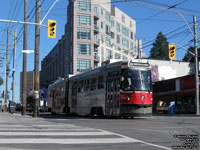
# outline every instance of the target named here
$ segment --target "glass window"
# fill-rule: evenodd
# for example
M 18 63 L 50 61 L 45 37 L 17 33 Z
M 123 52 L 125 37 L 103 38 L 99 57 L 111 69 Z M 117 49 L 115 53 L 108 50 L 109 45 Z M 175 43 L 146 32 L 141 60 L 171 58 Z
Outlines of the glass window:
M 79 15 L 81 14 L 77 15 L 77 24 L 80 25 L 85 25 L 90 26 L 91 24 L 91 17 L 87 15 Z
M 101 27 L 103 30 L 103 22 L 101 22 Z
M 94 15 L 98 16 L 98 10 L 96 6 L 94 6 Z
M 120 25 L 121 24 L 117 23 L 116 28 L 119 33 L 120 31 Z
M 133 47 L 133 42 L 130 42 L 130 48 L 133 53 L 134 48 Z
M 122 13 L 122 18 L 121 18 L 123 23 L 125 23 L 125 17 Z
M 124 78 L 124 82 L 123 80 L 121 86 L 124 91 L 151 91 L 151 72 L 148 70 L 136 70 L 130 69 L 126 69 L 122 71 L 122 75 Z
M 117 53 L 115 53 L 115 59 L 121 59 L 121 55 Z
M 85 11 L 90 12 L 91 10 L 91 5 L 90 1 L 81 1 L 79 0 L 77 3 L 77 7 L 78 11 Z
M 114 27 L 114 21 L 112 19 L 111 23 L 111 27 Z
M 129 37 L 129 30 L 127 28 L 123 27 L 122 28 L 122 32 L 125 36 Z
M 104 88 L 104 76 L 102 75 L 101 74 L 98 78 L 98 89 L 100 89 Z
M 108 38 L 106 38 L 106 46 L 111 46 L 111 40 Z
M 107 12 L 106 11 L 105 17 L 108 22 L 110 22 L 110 14 Z
M 102 46 L 101 51 L 101 60 L 103 63 L 104 59 L 104 48 Z
M 88 69 L 91 67 L 91 61 L 89 60 L 78 59 L 77 62 L 77 70 L 78 72 L 82 72 L 83 70 Z
M 91 32 L 90 29 L 77 29 L 77 38 L 80 39 L 88 39 L 89 40 L 91 36 Z
M 97 78 L 95 77 L 91 79 L 90 90 L 96 90 Z
M 113 52 L 112 51 L 107 49 L 107 59 L 112 59 L 113 57 Z
M 117 43 L 120 44 L 120 35 L 117 35 Z
M 85 81 L 85 85 L 84 83 L 85 88 L 84 91 L 89 91 L 90 80 L 88 79 L 86 80 Z
M 111 38 L 114 39 L 115 37 L 115 36 L 114 32 L 111 32 Z
M 130 36 L 132 40 L 133 38 L 133 32 L 129 32 L 132 34 Z
M 84 81 L 83 80 L 79 82 L 78 88 L 78 92 L 84 92 Z
M 106 25 L 105 31 L 106 29 L 106 34 L 109 35 L 111 34 L 111 31 L 110 26 Z
M 78 43 L 77 46 L 77 54 L 80 55 L 90 55 L 91 53 L 91 48 L 90 44 L 86 43 Z
M 124 38 L 122 38 L 122 44 L 124 48 L 129 48 L 129 41 Z
M 101 15 L 105 14 L 104 13 L 104 11 L 101 7 Z

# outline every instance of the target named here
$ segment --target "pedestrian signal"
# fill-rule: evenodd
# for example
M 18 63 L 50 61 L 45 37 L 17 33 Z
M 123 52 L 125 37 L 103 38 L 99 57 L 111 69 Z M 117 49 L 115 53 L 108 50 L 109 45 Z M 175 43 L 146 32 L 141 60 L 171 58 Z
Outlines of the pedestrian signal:
M 48 37 L 53 38 L 57 37 L 56 36 L 56 21 L 54 20 L 48 20 Z
M 169 58 L 172 59 L 172 58 L 176 58 L 176 56 L 175 53 L 176 55 L 175 49 L 175 45 L 173 44 L 169 44 Z

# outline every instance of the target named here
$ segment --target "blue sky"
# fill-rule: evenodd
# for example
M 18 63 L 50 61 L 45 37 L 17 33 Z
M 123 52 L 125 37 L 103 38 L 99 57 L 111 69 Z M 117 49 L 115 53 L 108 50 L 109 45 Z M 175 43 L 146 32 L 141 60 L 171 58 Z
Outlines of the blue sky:
M 198 38 L 200 31 L 200 7 L 200 0 L 164 0 L 160 1 L 156 0 L 133 0 L 130 2 L 120 2 L 123 0 L 112 0 L 113 4 L 131 17 L 136 21 L 136 38 L 143 41 L 143 49 L 148 58 L 151 47 L 152 48 L 151 44 L 153 43 L 157 35 L 161 31 L 167 37 L 169 43 L 174 43 L 178 44 L 187 48 L 194 43 L 189 42 L 193 39 L 192 35 L 186 24 L 181 16 L 173 12 L 180 12 L 184 17 L 186 21 L 192 29 L 192 24 L 190 24 L 193 20 L 192 14 L 197 15 L 197 19 L 198 23 L 197 30 Z M 67 10 L 68 0 L 59 0 L 59 2 L 55 5 L 50 13 L 44 21 L 43 24 L 47 25 L 48 19 L 52 19 L 57 21 L 57 34 L 55 39 L 47 38 L 47 28 L 41 26 L 40 33 L 40 60 L 42 60 L 54 46 L 62 36 L 64 33 L 64 27 L 66 23 L 67 19 Z M 20 73 L 22 70 L 22 60 L 23 56 L 21 51 L 23 48 L 23 39 L 22 24 L 4 23 L 0 22 L 0 45 L 2 50 L 6 46 L 1 46 L 1 44 L 6 44 L 6 29 L 9 28 L 10 32 L 9 44 L 12 44 L 13 34 L 13 30 L 16 29 L 18 38 L 17 48 L 16 71 L 16 94 L 15 92 L 16 101 L 19 102 Z M 23 7 L 24 0 L 1 0 L 0 11 L 0 19 L 10 20 L 23 21 L 23 13 L 24 5 Z M 28 49 L 34 49 L 34 41 L 35 29 L 34 25 L 28 25 Z M 41 0 L 42 5 L 41 8 L 41 15 L 40 20 L 42 20 L 47 11 L 51 6 L 55 0 Z M 28 0 L 28 14 L 30 14 L 29 21 L 34 23 L 35 19 L 34 12 L 35 0 Z M 34 54 L 28 54 L 27 60 L 27 71 L 30 71 L 34 69 Z M 184 57 L 185 53 L 184 49 L 177 49 L 176 55 L 178 60 L 180 60 Z M 4 80 L 4 66 L 0 68 L 0 75 Z M 9 77 L 8 90 L 10 90 L 10 85 L 13 78 Z M 12 63 L 12 58 L 13 57 L 9 56 L 10 67 L 11 71 Z M 4 89 L 4 85 L 0 89 L 0 94 Z M 177 6 L 174 9 L 169 7 L 175 5 Z M 0 53 L 5 52 L 5 51 L 0 50 Z M 0 58 L 5 56 L 0 54 Z

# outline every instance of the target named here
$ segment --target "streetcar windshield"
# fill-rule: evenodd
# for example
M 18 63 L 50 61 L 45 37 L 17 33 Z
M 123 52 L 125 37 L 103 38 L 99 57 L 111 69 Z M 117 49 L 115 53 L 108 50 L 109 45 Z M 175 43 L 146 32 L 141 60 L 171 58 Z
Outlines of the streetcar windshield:
M 122 70 L 122 79 L 123 77 L 121 84 L 121 86 L 122 90 L 127 91 L 151 91 L 151 74 L 150 70 L 144 70 L 128 69 L 124 69 L 126 70 Z

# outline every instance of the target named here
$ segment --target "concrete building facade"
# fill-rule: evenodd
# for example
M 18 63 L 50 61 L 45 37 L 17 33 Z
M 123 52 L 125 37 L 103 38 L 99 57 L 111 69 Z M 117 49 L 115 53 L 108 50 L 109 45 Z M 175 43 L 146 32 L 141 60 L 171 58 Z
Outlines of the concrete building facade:
M 52 82 L 58 79 L 58 77 L 64 77 L 70 74 L 76 74 L 88 69 L 93 68 L 100 66 L 103 61 L 110 59 L 128 60 L 143 57 L 145 56 L 142 50 L 142 45 L 141 41 L 136 41 L 136 23 L 133 19 L 116 7 L 111 7 L 111 0 L 78 0 L 74 1 L 70 0 L 67 10 L 67 23 L 65 26 L 65 33 L 55 46 L 50 52 L 42 61 L 41 80 L 41 84 L 47 84 Z

